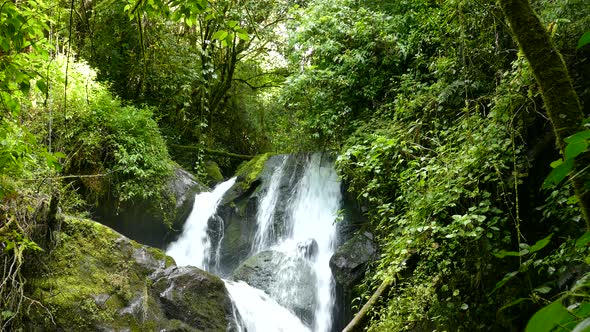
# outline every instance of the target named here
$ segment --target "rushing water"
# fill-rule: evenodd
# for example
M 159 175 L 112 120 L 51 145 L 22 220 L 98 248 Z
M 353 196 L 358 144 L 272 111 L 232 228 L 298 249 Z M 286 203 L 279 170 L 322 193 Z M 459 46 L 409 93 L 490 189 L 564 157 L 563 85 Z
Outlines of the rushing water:
M 220 184 L 211 192 L 203 192 L 196 195 L 192 210 L 184 224 L 182 233 L 178 240 L 170 244 L 167 250 L 167 254 L 173 257 L 179 266 L 192 265 L 208 271 L 209 269 L 211 242 L 207 232 L 209 218 L 213 217 L 220 202 L 223 196 L 235 183 L 236 179 L 234 178 Z
M 283 253 L 278 256 L 280 267 L 276 280 L 271 281 L 266 293 L 243 282 L 224 281 L 239 315 L 238 322 L 242 331 L 253 332 L 291 331 L 296 332 L 330 332 L 332 328 L 332 311 L 334 304 L 334 282 L 328 262 L 335 250 L 336 232 L 335 222 L 341 199 L 340 182 L 331 162 L 322 159 L 320 153 L 309 156 L 304 156 L 306 163 L 302 174 L 296 172 L 296 167 L 287 168 L 288 158 L 297 158 L 293 156 L 274 157 L 283 159 L 271 171 L 271 177 L 258 204 L 256 232 L 252 240 L 252 254 L 266 250 L 273 250 Z M 210 218 L 219 218 L 215 214 L 218 205 L 226 191 L 236 182 L 234 178 L 217 186 L 213 192 L 196 195 L 194 208 L 186 222 L 181 237 L 169 246 L 167 253 L 176 259 L 177 265 L 192 265 L 211 271 L 217 270 L 211 264 L 212 259 L 219 265 L 219 259 L 211 256 L 219 256 L 219 247 L 212 253 L 212 245 L 207 230 Z M 304 324 L 294 313 L 298 303 L 310 295 L 314 298 L 312 310 L 313 317 Z M 280 188 L 282 182 L 300 176 L 296 185 L 286 192 Z M 283 210 L 279 218 L 275 217 L 276 210 L 280 205 Z M 304 287 L 294 287 L 301 280 L 308 280 Z M 223 238 L 223 221 L 215 223 L 220 229 Z
M 225 281 L 226 286 L 234 304 L 240 314 L 242 319 L 241 326 L 248 332 L 252 331 L 269 332 L 308 332 L 311 330 L 303 324 L 299 319 L 288 310 L 280 305 L 267 294 L 263 291 L 250 286 L 242 281 L 237 282 Z
M 322 154 L 313 154 L 307 164 L 302 177 L 299 182 L 293 199 L 289 205 L 288 223 L 286 225 L 286 236 L 277 244 L 275 248 L 292 257 L 300 257 L 310 250 L 317 252 L 312 255 L 311 266 L 315 276 L 316 307 L 313 328 L 313 332 L 327 332 L 331 330 L 332 320 L 331 314 L 335 296 L 334 291 L 335 283 L 329 265 L 329 261 L 335 250 L 337 232 L 335 223 L 341 199 L 340 184 L 339 179 L 331 163 L 322 159 Z M 293 291 L 289 286 L 290 280 L 295 276 L 284 273 L 279 281 L 284 292 L 288 294 Z M 317 245 L 317 249 L 310 249 L 309 245 Z M 301 252 L 302 246 L 305 252 Z M 289 270 L 298 272 L 293 269 Z
M 253 253 L 255 253 L 266 249 L 274 238 L 274 228 L 272 223 L 275 215 L 275 209 L 279 195 L 279 186 L 283 177 L 284 168 L 287 160 L 287 156 L 281 156 L 282 160 L 279 166 L 274 171 L 269 183 L 267 191 L 261 200 L 258 208 L 257 217 L 257 229 L 253 243 Z

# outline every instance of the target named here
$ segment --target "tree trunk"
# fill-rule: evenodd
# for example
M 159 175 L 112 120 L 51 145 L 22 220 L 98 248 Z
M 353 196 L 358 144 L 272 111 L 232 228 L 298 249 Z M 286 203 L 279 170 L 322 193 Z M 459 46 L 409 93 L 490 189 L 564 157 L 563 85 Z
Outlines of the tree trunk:
M 551 41 L 549 34 L 536 15 L 531 6 L 529 0 L 498 0 L 515 38 L 531 67 L 536 80 L 540 87 L 545 107 L 554 129 L 558 146 L 563 155 L 565 144 L 564 139 L 584 129 L 582 123 L 584 116 L 578 97 L 574 89 L 564 61 L 556 48 Z M 583 168 L 590 164 L 587 153 L 579 156 L 575 161 L 573 183 L 583 214 L 588 229 L 590 229 L 590 191 L 584 185 L 590 182 L 590 172 L 584 172 Z
M 384 280 L 375 292 L 355 316 L 343 330 L 342 332 L 351 332 L 362 331 L 368 322 L 370 310 L 373 308 L 381 296 L 385 293 L 387 293 L 393 284 L 393 280 Z

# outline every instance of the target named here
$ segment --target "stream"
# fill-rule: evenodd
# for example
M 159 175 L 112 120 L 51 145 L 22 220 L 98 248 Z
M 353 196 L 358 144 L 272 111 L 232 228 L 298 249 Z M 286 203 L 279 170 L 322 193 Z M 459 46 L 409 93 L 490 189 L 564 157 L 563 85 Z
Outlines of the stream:
M 329 265 L 329 261 L 335 250 L 337 238 L 336 218 L 341 204 L 340 182 L 331 161 L 323 159 L 321 153 L 305 156 L 302 172 L 285 166 L 291 155 L 275 156 L 281 160 L 272 164 L 269 176 L 263 179 L 256 215 L 256 228 L 251 239 L 251 250 L 248 258 L 258 256 L 265 257 L 272 269 L 272 277 L 264 282 L 264 291 L 252 286 L 238 278 L 223 279 L 237 313 L 235 317 L 239 332 L 299 331 L 331 332 L 333 327 L 333 314 L 335 303 L 335 283 Z M 167 248 L 167 254 L 173 257 L 179 266 L 190 265 L 215 273 L 222 270 L 220 255 L 220 248 L 224 233 L 224 221 L 215 213 L 224 196 L 237 182 L 234 178 L 217 185 L 212 192 L 204 192 L 196 195 L 193 209 L 186 221 L 181 236 Z M 280 185 L 286 181 L 294 183 L 287 195 L 281 194 Z M 212 237 L 211 227 L 215 227 L 217 237 Z

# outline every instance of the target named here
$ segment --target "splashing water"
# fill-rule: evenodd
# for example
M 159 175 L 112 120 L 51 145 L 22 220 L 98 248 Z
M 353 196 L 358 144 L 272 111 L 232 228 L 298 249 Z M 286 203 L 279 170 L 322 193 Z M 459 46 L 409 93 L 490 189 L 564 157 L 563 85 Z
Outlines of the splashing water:
M 170 244 L 166 253 L 174 258 L 178 266 L 192 265 L 205 270 L 209 270 L 209 266 L 211 245 L 211 241 L 207 233 L 208 223 L 209 219 L 213 217 L 220 202 L 224 194 L 232 187 L 236 180 L 235 177 L 216 186 L 212 192 L 203 192 L 196 195 L 192 210 L 184 225 L 182 233 L 178 240 Z
M 238 314 L 236 318 L 239 331 L 256 332 L 330 332 L 332 327 L 331 314 L 335 299 L 334 281 L 329 266 L 329 259 L 334 253 L 337 234 L 335 223 L 341 199 L 340 182 L 331 162 L 322 162 L 321 154 L 313 154 L 307 161 L 303 174 L 292 192 L 282 193 L 280 189 L 282 179 L 294 179 L 300 174 L 294 169 L 287 170 L 286 164 L 289 157 L 283 156 L 280 164 L 274 170 L 264 196 L 260 200 L 257 215 L 257 230 L 252 242 L 252 254 L 268 249 L 282 252 L 278 280 L 273 281 L 268 294 L 243 282 L 224 281 Z M 234 178 L 217 186 L 213 192 L 196 195 L 194 207 L 184 227 L 181 237 L 169 246 L 167 254 L 175 258 L 178 265 L 192 265 L 208 270 L 215 267 L 210 265 L 212 244 L 207 231 L 209 218 L 214 217 L 216 209 L 224 194 L 235 182 Z M 296 303 L 310 294 L 314 301 L 312 308 L 312 318 L 307 327 L 293 312 Z M 310 279 L 303 290 L 293 286 L 296 281 Z M 283 207 L 282 218 L 274 216 L 279 205 Z M 223 239 L 223 222 L 219 227 Z M 303 272 L 301 261 L 307 268 Z M 219 246 L 215 254 L 219 257 Z
M 310 332 L 310 329 L 303 324 L 299 319 L 288 310 L 284 308 L 263 291 L 250 286 L 243 281 L 237 282 L 225 281 L 226 286 L 234 304 L 238 310 L 242 319 L 242 326 L 246 331 L 251 332 Z
M 257 229 L 253 243 L 252 253 L 256 253 L 266 249 L 274 238 L 274 228 L 272 224 L 275 214 L 275 209 L 279 195 L 279 188 L 283 175 L 285 164 L 287 160 L 287 156 L 281 156 L 282 160 L 280 165 L 274 172 L 270 180 L 266 193 L 261 200 L 259 206 L 257 214 Z

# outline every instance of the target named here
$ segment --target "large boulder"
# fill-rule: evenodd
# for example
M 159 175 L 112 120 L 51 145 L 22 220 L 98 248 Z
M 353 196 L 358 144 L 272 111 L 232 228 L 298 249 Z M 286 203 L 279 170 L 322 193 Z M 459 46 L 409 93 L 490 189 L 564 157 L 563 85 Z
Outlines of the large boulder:
M 113 202 L 106 200 L 93 209 L 92 214 L 96 220 L 141 243 L 155 247 L 162 248 L 177 237 L 193 206 L 195 194 L 207 190 L 205 186 L 197 182 L 191 174 L 177 166 L 161 191 L 161 197 L 143 201 L 132 201 L 121 203 Z
M 316 279 L 315 275 L 308 261 L 304 259 L 294 257 L 290 257 L 281 252 L 270 250 L 266 250 L 259 253 L 249 258 L 236 269 L 233 275 L 233 279 L 237 281 L 241 280 L 256 288 L 260 289 L 264 291 L 280 304 L 294 312 L 300 319 L 308 325 L 312 325 L 315 309 L 316 311 L 317 300 L 314 292 Z
M 368 263 L 376 258 L 377 251 L 370 234 L 357 234 L 340 246 L 333 255 L 330 260 L 330 267 L 337 283 L 341 285 L 345 288 L 349 288 L 359 283 L 364 276 L 366 268 Z
M 158 295 L 161 305 L 166 317 L 184 322 L 200 331 L 225 331 L 231 323 L 232 305 L 222 280 L 207 272 L 191 266 L 187 267 L 174 267 L 155 273 L 151 278 L 153 282 L 153 289 Z
M 330 259 L 330 267 L 336 281 L 336 304 L 333 314 L 334 327 L 338 330 L 342 330 L 353 317 L 353 311 L 351 305 L 353 299 L 360 295 L 355 293 L 355 286 L 361 282 L 365 274 L 368 263 L 377 258 L 377 251 L 370 233 L 354 235 L 341 245 Z
M 98 223 L 88 220 L 66 218 L 63 224 L 58 243 L 53 250 L 42 257 L 44 264 L 35 271 L 29 271 L 27 295 L 41 304 L 31 306 L 26 324 L 27 330 L 36 331 L 220 331 L 226 331 L 232 327 L 232 316 L 230 300 L 222 281 L 217 277 L 196 268 L 175 268 L 173 259 L 157 249 L 141 245 Z

